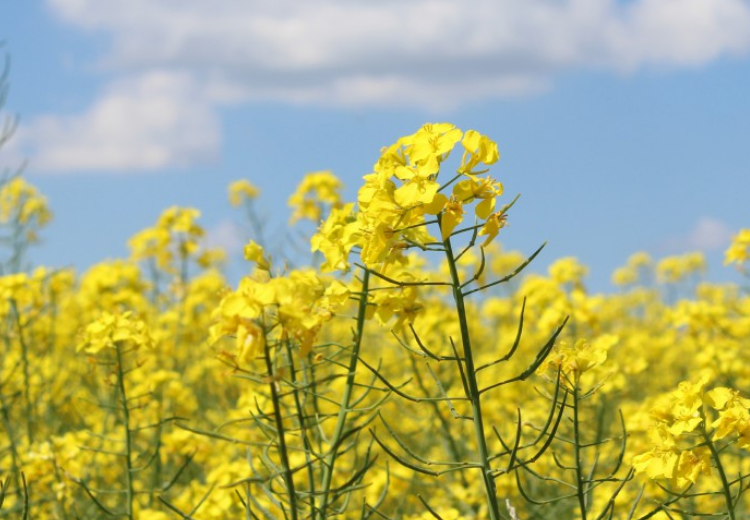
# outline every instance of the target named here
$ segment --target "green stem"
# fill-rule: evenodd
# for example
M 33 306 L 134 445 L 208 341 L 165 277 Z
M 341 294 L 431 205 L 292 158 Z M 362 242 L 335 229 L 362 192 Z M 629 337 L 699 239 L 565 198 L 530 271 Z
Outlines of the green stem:
M 579 423 L 579 398 L 578 377 L 576 376 L 574 381 L 573 396 L 573 415 L 574 437 L 575 470 L 576 474 L 576 492 L 580 509 L 580 516 L 581 520 L 586 520 L 586 513 L 587 511 L 584 484 L 584 478 L 582 470 L 580 434 Z
M 125 386 L 121 347 L 120 343 L 116 343 L 118 382 L 118 387 L 121 399 L 125 432 L 126 450 L 126 468 L 127 472 L 126 477 L 126 515 L 129 520 L 133 520 L 133 500 L 134 496 L 133 477 L 132 454 L 132 442 L 130 424 L 130 417 Z
M 24 379 L 24 393 L 25 407 L 27 426 L 27 435 L 28 445 L 31 446 L 33 442 L 33 417 L 34 417 L 30 392 L 30 378 L 29 371 L 28 348 L 24 339 L 23 328 L 19 311 L 15 299 L 10 299 L 18 331 L 19 341 L 21 347 Z
M 370 271 L 365 267 L 363 277 L 357 317 L 357 325 L 356 336 L 351 357 L 345 386 L 332 439 L 332 448 L 327 457 L 324 465 L 322 485 L 322 497 L 320 510 L 322 518 L 326 518 L 330 491 L 335 463 L 338 453 L 339 441 L 343 435 L 354 385 L 356 371 L 363 334 L 369 286 L 369 279 Z
M 453 293 L 460 327 L 468 390 L 467 398 L 471 401 L 474 426 L 478 452 L 483 472 L 483 479 L 491 520 L 497 520 L 501 519 L 496 494 L 496 490 L 487 445 L 482 414 L 480 394 L 477 381 L 470 336 L 463 294 L 455 260 L 449 236 L 444 242 L 446 254 L 451 276 Z
M 152 486 L 154 490 L 160 489 L 162 477 L 161 449 L 162 445 L 163 425 L 164 410 L 163 395 L 162 391 L 159 391 L 158 395 L 159 411 L 159 421 L 154 436 L 155 440 L 154 457 L 154 469 L 152 481 Z M 149 507 L 153 507 L 155 498 L 155 493 L 149 493 Z
M 280 398 L 275 377 L 275 373 L 270 353 L 270 349 L 266 346 L 265 350 L 265 358 L 268 375 L 270 380 L 269 384 L 273 406 L 274 416 L 278 438 L 278 447 L 283 469 L 283 476 L 287 489 L 291 511 L 291 520 L 297 520 L 298 516 L 297 511 L 297 503 L 293 477 L 289 460 L 282 415 Z
M 13 477 L 16 488 L 20 490 L 20 476 L 19 465 L 20 459 L 18 451 L 12 422 L 8 412 L 10 412 L 4 396 L 0 390 L 0 414 L 7 433 L 9 449 L 11 454 L 11 473 Z
M 313 448 L 308 436 L 303 403 L 300 399 L 300 392 L 296 387 L 296 379 L 294 359 L 291 342 L 287 339 L 285 343 L 287 359 L 289 365 L 290 377 L 293 387 L 292 393 L 294 398 L 297 420 L 300 433 L 300 437 L 303 443 L 308 475 L 311 508 L 312 512 L 311 516 L 311 520 L 315 520 L 316 516 L 316 501 L 314 471 L 312 458 Z
M 701 427 L 701 432 L 711 453 L 722 482 L 723 492 L 727 506 L 727 512 L 730 520 L 735 520 L 734 506 L 730 486 L 718 452 L 712 440 L 708 434 L 704 424 Z

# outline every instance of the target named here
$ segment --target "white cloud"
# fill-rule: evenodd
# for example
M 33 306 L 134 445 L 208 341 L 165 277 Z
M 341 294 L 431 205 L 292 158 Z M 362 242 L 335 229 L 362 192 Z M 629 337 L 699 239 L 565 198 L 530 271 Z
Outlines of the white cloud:
M 717 219 L 709 217 L 700 218 L 687 237 L 687 241 L 690 247 L 700 250 L 707 251 L 712 251 L 725 249 L 730 243 L 734 233 L 732 229 L 723 222 Z
M 578 68 L 599 68 L 628 72 L 644 66 L 698 66 L 727 53 L 745 53 L 750 47 L 750 6 L 746 0 L 636 0 L 624 3 L 613 0 L 464 0 L 413 0 L 409 2 L 349 0 L 225 0 L 216 3 L 197 0 L 47 0 L 55 12 L 66 22 L 113 35 L 113 47 L 106 59 L 107 66 L 138 70 L 154 67 L 185 67 L 213 86 L 210 91 L 222 99 L 278 100 L 283 102 L 331 105 L 394 105 L 451 106 L 478 99 L 538 92 L 561 71 Z
M 665 244 L 665 250 L 676 253 L 680 253 L 686 251 L 700 251 L 704 252 L 719 251 L 723 250 L 728 247 L 735 232 L 726 224 L 720 220 L 712 217 L 701 217 L 687 234 L 669 239 Z
M 750 0 L 464 0 L 380 0 L 221 0 L 47 0 L 48 7 L 67 24 L 110 36 L 112 44 L 100 59 L 100 69 L 115 79 L 89 108 L 79 114 L 41 116 L 22 128 L 16 147 L 41 171 L 129 171 L 193 165 L 217 157 L 221 143 L 217 106 L 269 101 L 305 105 L 419 107 L 440 111 L 491 98 L 534 94 L 549 88 L 556 75 L 569 70 L 596 69 L 630 73 L 644 67 L 698 66 L 725 55 L 746 53 L 750 48 Z
M 145 170 L 187 165 L 211 160 L 218 156 L 221 139 L 218 118 L 189 75 L 167 72 L 149 72 L 138 77 L 116 80 L 89 109 L 80 114 L 64 116 L 45 116 L 36 118 L 20 128 L 17 147 L 32 158 L 33 169 L 40 171 L 75 171 L 108 170 L 112 171 Z
M 246 234 L 242 230 L 236 223 L 230 220 L 222 220 L 216 225 L 208 230 L 204 239 L 204 246 L 211 248 L 219 248 L 224 250 L 230 258 L 239 253 L 247 242 Z

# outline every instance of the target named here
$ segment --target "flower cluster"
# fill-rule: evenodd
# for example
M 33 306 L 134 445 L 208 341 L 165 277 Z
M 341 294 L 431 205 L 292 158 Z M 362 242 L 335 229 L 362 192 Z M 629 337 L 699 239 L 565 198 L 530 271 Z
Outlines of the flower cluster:
M 304 219 L 309 220 L 316 224 L 320 223 L 326 208 L 333 209 L 340 208 L 342 204 L 340 192 L 342 185 L 341 181 L 329 171 L 320 171 L 307 174 L 289 199 L 288 204 L 293 210 L 290 220 L 291 225 L 299 220 Z
M 504 187 L 488 171 L 499 159 L 496 143 L 476 132 L 443 123 L 426 125 L 383 149 L 352 203 L 340 200 L 341 182 L 328 172 L 308 174 L 290 200 L 294 219 L 309 219 L 319 226 L 311 240 L 310 267 L 304 267 L 294 233 L 284 248 L 273 247 L 251 221 L 243 253 L 251 268 L 233 283 L 217 269 L 221 253 L 206 249 L 197 209 L 172 207 L 130 241 L 132 257 L 98 263 L 83 271 L 39 267 L 25 270 L 21 242 L 50 218 L 44 197 L 18 177 L 0 184 L 0 218 L 11 260 L 0 260 L 0 423 L 0 517 L 63 518 L 315 518 L 431 518 L 493 520 L 504 518 L 674 518 L 695 515 L 743 518 L 749 510 L 750 399 L 744 391 L 750 384 L 750 295 L 739 285 L 704 282 L 705 260 L 699 253 L 656 259 L 639 252 L 614 273 L 616 294 L 593 294 L 586 285 L 588 267 L 572 256 L 551 261 L 547 270 L 520 272 L 534 258 L 497 241 L 512 205 L 499 203 Z M 230 185 L 230 202 L 252 216 L 259 190 L 247 180 Z M 725 255 L 728 263 L 747 265 L 749 230 L 741 230 Z
M 720 465 L 718 442 L 729 438 L 741 448 L 750 448 L 750 400 L 741 396 L 738 391 L 725 387 L 716 387 L 709 391 L 704 388 L 708 378 L 704 377 L 695 383 L 683 382 L 672 392 L 659 399 L 651 412 L 653 423 L 649 431 L 652 447 L 650 451 L 633 458 L 633 465 L 637 472 L 644 473 L 653 479 L 671 479 L 678 488 L 693 484 L 701 474 L 710 475 L 712 467 Z
M 494 164 L 498 159 L 497 145 L 486 137 L 471 129 L 465 133 L 451 124 L 425 124 L 414 134 L 402 137 L 396 143 L 384 148 L 371 174 L 366 175 L 358 194 L 356 214 L 353 205 L 346 205 L 339 211 L 334 210 L 313 239 L 313 251 L 320 251 L 325 255 L 327 269 L 348 269 L 347 255 L 355 246 L 361 248 L 361 261 L 368 267 L 379 266 L 384 272 L 388 266 L 401 261 L 405 250 L 411 247 L 424 248 L 436 240 L 428 233 L 426 216 L 433 215 L 439 218 L 441 241 L 447 240 L 462 221 L 466 212 L 464 206 L 477 202 L 474 210 L 477 217 L 484 221 L 479 234 L 487 237 L 483 245 L 488 245 L 506 223 L 504 211 L 496 211 L 496 200 L 503 192 L 502 185 L 489 176 L 481 177 L 487 170 L 477 169 Z M 456 176 L 441 185 L 439 181 L 442 166 L 460 141 L 463 148 L 463 156 Z M 452 183 L 451 195 L 443 193 Z
M 750 229 L 743 229 L 733 238 L 732 242 L 725 255 L 725 264 L 727 265 L 732 263 L 737 264 L 738 268 L 743 268 L 750 258 Z
M 261 268 L 254 276 L 243 277 L 235 291 L 225 295 L 213 314 L 215 323 L 211 328 L 211 341 L 217 341 L 226 336 L 233 336 L 235 340 L 235 358 L 245 364 L 264 354 L 264 350 L 271 339 L 281 341 L 290 338 L 299 343 L 301 357 L 308 354 L 324 323 L 329 322 L 348 300 L 350 291 L 342 282 L 335 280 L 326 282 L 313 271 L 305 269 L 292 271 L 283 276 L 273 277 L 269 274 L 270 265 L 264 257 L 262 248 L 253 242 L 246 251 L 249 259 L 254 259 Z
M 76 351 L 83 351 L 89 354 L 96 354 L 103 349 L 113 349 L 119 346 L 130 349 L 153 348 L 154 343 L 147 326 L 143 321 L 134 317 L 130 311 L 120 314 L 112 314 L 105 311 L 98 319 L 83 329 Z

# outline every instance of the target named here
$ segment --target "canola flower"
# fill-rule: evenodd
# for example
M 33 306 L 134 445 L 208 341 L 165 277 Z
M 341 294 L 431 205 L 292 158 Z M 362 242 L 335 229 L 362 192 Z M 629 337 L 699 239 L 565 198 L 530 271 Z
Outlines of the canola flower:
M 343 186 L 340 180 L 330 171 L 321 171 L 307 174 L 289 199 L 288 204 L 293 210 L 290 220 L 290 225 L 302 219 L 310 220 L 317 225 L 321 221 L 326 207 L 333 209 L 339 208 L 342 204 L 340 193 Z
M 153 348 L 153 340 L 144 322 L 132 316 L 131 312 L 115 315 L 105 312 L 101 317 L 84 329 L 76 351 L 83 351 L 89 354 L 97 354 L 103 349 L 108 348 L 112 349 L 119 345 L 134 349 L 145 348 Z
M 246 201 L 257 199 L 260 195 L 260 189 L 245 179 L 241 179 L 230 184 L 228 188 L 228 196 L 230 204 L 236 207 L 241 205 Z
M 650 451 L 634 457 L 633 465 L 637 473 L 645 473 L 650 479 L 668 479 L 676 489 L 686 490 L 698 482 L 699 478 L 708 479 L 714 472 L 718 473 L 720 485 L 715 494 L 723 494 L 725 501 L 725 513 L 730 518 L 735 518 L 739 497 L 743 491 L 740 480 L 731 480 L 726 465 L 731 456 L 729 449 L 735 445 L 741 450 L 750 448 L 749 438 L 750 430 L 750 399 L 743 397 L 738 390 L 720 386 L 706 391 L 705 386 L 710 378 L 704 376 L 695 383 L 681 382 L 677 389 L 663 397 L 651 413 L 653 420 L 649 433 L 652 446 Z
M 746 348 L 750 333 L 750 295 L 741 286 L 702 282 L 707 261 L 697 253 L 654 260 L 644 253 L 633 254 L 613 276 L 620 290 L 615 294 L 591 294 L 586 283 L 588 267 L 573 257 L 551 261 L 548 271 L 515 276 L 530 258 L 501 242 L 512 204 L 502 204 L 503 187 L 489 169 L 500 160 L 496 143 L 479 132 L 431 123 L 383 148 L 352 202 L 340 199 L 340 182 L 328 172 L 313 172 L 295 191 L 292 212 L 319 225 L 309 244 L 320 265 L 288 268 L 280 251 L 266 245 L 251 225 L 244 250 L 249 273 L 233 286 L 220 274 L 221 253 L 205 249 L 198 209 L 173 207 L 131 240 L 131 258 L 101 262 L 83 272 L 43 267 L 22 271 L 23 247 L 0 275 L 0 315 L 4 324 L 0 346 L 0 518 L 86 518 L 166 519 L 171 518 L 397 518 L 673 518 L 703 515 L 745 518 L 750 512 L 747 490 L 750 438 L 750 362 Z M 0 223 L 31 241 L 50 216 L 44 197 L 18 177 L 0 186 Z M 725 262 L 745 268 L 748 257 L 747 230 L 740 230 L 726 254 Z M 229 190 L 232 205 L 255 204 L 260 192 L 248 181 L 236 181 Z
M 441 239 L 446 240 L 463 220 L 465 212 L 464 206 L 477 202 L 474 209 L 475 216 L 486 222 L 481 231 L 486 247 L 505 224 L 506 217 L 503 212 L 492 213 L 496 206 L 496 200 L 503 192 L 502 184 L 489 177 L 479 178 L 485 171 L 476 168 L 493 164 L 498 160 L 497 145 L 486 137 L 473 130 L 464 133 L 452 124 L 426 124 L 412 135 L 402 137 L 394 144 L 384 147 L 372 173 L 364 177 L 365 182 L 358 192 L 356 213 L 353 206 L 345 206 L 339 211 L 334 210 L 312 239 L 312 251 L 320 251 L 326 256 L 325 269 L 348 270 L 349 264 L 346 257 L 355 247 L 360 249 L 360 257 L 365 266 L 372 267 L 378 265 L 384 273 L 390 265 L 402 261 L 404 251 L 412 247 L 424 247 L 435 240 L 427 229 L 426 216 L 439 216 Z M 460 141 L 464 149 L 462 162 L 455 176 L 444 185 L 438 183 L 441 167 Z M 452 192 L 450 196 L 440 191 L 452 185 Z
M 16 221 L 20 224 L 24 225 L 36 222 L 38 226 L 43 226 L 51 220 L 52 216 L 45 197 L 40 194 L 36 188 L 28 183 L 22 177 L 15 177 L 5 182 L 0 188 L 0 223 L 5 224 Z M 32 242 L 36 241 L 36 234 L 26 235 L 26 240 Z
M 725 265 L 732 264 L 732 263 L 737 264 L 738 268 L 742 268 L 750 259 L 750 229 L 743 229 L 734 237 L 730 246 L 725 253 Z

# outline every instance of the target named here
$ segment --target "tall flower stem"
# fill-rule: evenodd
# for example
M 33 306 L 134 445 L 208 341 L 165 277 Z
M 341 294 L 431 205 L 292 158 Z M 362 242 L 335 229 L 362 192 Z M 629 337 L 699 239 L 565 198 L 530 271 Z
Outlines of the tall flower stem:
M 134 489 L 133 482 L 132 447 L 132 433 L 130 427 L 130 413 L 126 391 L 124 377 L 125 371 L 123 365 L 122 346 L 116 342 L 117 366 L 118 389 L 120 395 L 123 414 L 123 419 L 125 434 L 126 454 L 125 452 L 126 468 L 126 515 L 129 520 L 134 519 L 133 512 Z
M 21 348 L 23 366 L 24 386 L 24 396 L 27 432 L 27 439 L 29 446 L 34 442 L 33 431 L 34 412 L 30 392 L 30 386 L 31 386 L 29 369 L 28 348 L 24 336 L 24 332 L 20 313 L 15 299 L 10 299 L 18 332 L 19 341 Z
M 269 348 L 265 348 L 265 361 L 270 380 L 269 384 L 273 406 L 275 424 L 278 437 L 278 448 L 283 470 L 283 477 L 287 490 L 291 511 L 290 520 L 297 520 L 298 516 L 297 509 L 298 507 L 293 477 L 288 455 L 288 449 L 286 443 L 286 437 L 283 422 L 280 397 L 275 378 L 275 373 Z
M 581 444 L 579 416 L 579 402 L 580 394 L 578 376 L 577 374 L 574 379 L 573 392 L 573 412 L 574 444 L 575 467 L 576 477 L 576 492 L 580 510 L 580 516 L 581 520 L 586 520 L 587 516 L 587 511 L 584 484 L 585 486 L 582 467 Z
M 450 271 L 452 290 L 459 322 L 462 342 L 468 393 L 467 397 L 471 403 L 473 421 L 478 452 L 483 474 L 483 480 L 491 520 L 497 520 L 501 519 L 496 493 L 496 488 L 492 472 L 485 434 L 480 394 L 476 377 L 476 373 L 464 299 L 455 259 L 449 236 L 444 242 L 446 256 Z
M 357 318 L 356 336 L 352 351 L 344 390 L 332 439 L 333 445 L 324 465 L 322 487 L 322 497 L 320 509 L 323 519 L 326 516 L 335 462 L 338 454 L 339 441 L 343 435 L 352 395 L 360 349 L 362 342 L 367 304 L 369 285 L 369 270 L 364 268 Z
M 734 506 L 729 482 L 727 476 L 720 459 L 719 453 L 706 430 L 705 426 L 701 425 L 701 433 L 709 449 L 721 479 L 723 493 L 727 507 L 727 512 L 729 520 L 735 520 Z

